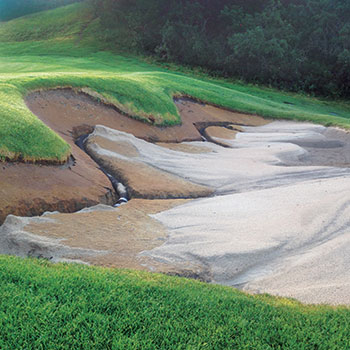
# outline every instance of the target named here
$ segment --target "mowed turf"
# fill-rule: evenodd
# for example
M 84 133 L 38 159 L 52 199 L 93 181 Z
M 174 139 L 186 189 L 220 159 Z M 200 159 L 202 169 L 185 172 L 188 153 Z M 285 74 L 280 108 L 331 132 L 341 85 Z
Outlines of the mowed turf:
M 232 83 L 168 70 L 134 57 L 130 57 L 101 50 L 101 31 L 98 21 L 93 19 L 87 8 L 80 3 L 50 11 L 39 13 L 0 24 L 0 159 L 12 159 L 65 161 L 70 152 L 69 146 L 60 138 L 39 121 L 26 107 L 23 102 L 25 95 L 34 90 L 67 87 L 84 90 L 99 99 L 115 105 L 121 110 L 132 117 L 148 122 L 152 120 L 156 125 L 174 125 L 182 122 L 173 101 L 174 96 L 184 95 L 213 104 L 234 110 L 274 118 L 283 118 L 317 122 L 326 125 L 338 125 L 346 128 L 350 126 L 350 106 L 345 103 L 328 102 L 264 88 Z
M 306 306 L 287 299 L 273 298 L 266 295 L 253 297 L 228 287 L 216 286 L 179 278 L 134 271 L 123 271 L 74 265 L 54 264 L 44 261 L 0 256 L 0 348 L 4 350 L 27 349 L 92 349 L 96 350 L 119 349 L 242 349 L 262 350 L 293 349 L 344 350 L 350 348 L 350 309 L 340 308 Z

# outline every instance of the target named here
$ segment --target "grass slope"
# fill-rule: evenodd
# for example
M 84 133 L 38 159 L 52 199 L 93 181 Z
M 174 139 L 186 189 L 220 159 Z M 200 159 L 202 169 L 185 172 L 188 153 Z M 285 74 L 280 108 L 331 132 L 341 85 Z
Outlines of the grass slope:
M 249 296 L 233 289 L 205 284 L 194 281 L 141 272 L 122 271 L 73 265 L 53 265 L 46 261 L 0 256 L 0 349 L 250 349 L 350 349 L 350 312 L 348 308 L 338 308 L 305 306 L 291 300 L 264 296 Z M 86 89 L 100 98 L 113 103 L 130 115 L 143 119 L 154 115 L 158 124 L 174 124 L 181 121 L 172 100 L 173 95 L 184 94 L 229 108 L 271 117 L 306 120 L 349 127 L 350 106 L 248 86 L 170 71 L 135 58 L 100 51 L 94 36 L 99 26 L 81 4 L 20 18 L 0 25 L 0 159 L 51 160 L 64 161 L 71 150 L 66 143 L 29 112 L 22 99 L 31 90 L 67 86 Z
M 128 115 L 147 121 L 152 117 L 157 125 L 174 125 L 181 122 L 172 98 L 177 95 L 188 95 L 197 99 L 238 111 L 261 115 L 267 117 L 306 120 L 328 125 L 337 125 L 348 128 L 350 124 L 350 105 L 327 102 L 272 90 L 237 84 L 171 71 L 135 58 L 101 51 L 98 43 L 99 23 L 90 16 L 88 9 L 82 3 L 69 6 L 36 14 L 0 24 L 0 159 L 8 158 L 12 159 L 21 158 L 28 160 L 48 160 L 65 161 L 70 151 L 66 143 L 35 118 L 23 103 L 23 97 L 32 90 L 60 87 L 72 87 L 78 89 L 85 89 L 102 100 L 114 104 Z
M 190 280 L 143 272 L 121 271 L 75 265 L 53 264 L 43 261 L 0 256 L 0 348 L 4 350 L 27 349 L 134 349 L 252 349 L 256 350 L 281 349 L 312 349 L 325 350 L 350 348 L 350 309 L 340 308 L 305 306 L 291 300 L 270 297 L 266 295 L 253 297 L 227 287 L 210 285 Z

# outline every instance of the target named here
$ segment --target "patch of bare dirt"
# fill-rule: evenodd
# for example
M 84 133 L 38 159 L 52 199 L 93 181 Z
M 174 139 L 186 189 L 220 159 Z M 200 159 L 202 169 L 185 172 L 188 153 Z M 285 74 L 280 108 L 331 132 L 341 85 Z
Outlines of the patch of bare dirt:
M 11 214 L 23 216 L 28 216 L 39 215 L 46 211 L 74 212 L 88 206 L 95 205 L 99 203 L 112 204 L 116 201 L 116 198 L 112 186 L 104 174 L 99 170 L 94 162 L 82 151 L 73 147 L 73 153 L 76 159 L 75 165 L 65 166 L 53 166 L 26 164 L 0 163 L 0 224 L 4 221 L 7 215 Z
M 62 136 L 66 135 L 70 136 L 73 130 L 83 126 L 86 128 L 98 125 L 103 125 L 114 129 L 132 134 L 137 137 L 152 142 L 168 142 L 201 141 L 202 137 L 195 124 L 198 122 L 216 123 L 214 122 L 229 122 L 233 124 L 252 126 L 263 125 L 269 122 L 261 117 L 232 112 L 208 105 L 196 103 L 187 99 L 178 99 L 175 101 L 182 119 L 182 124 L 177 126 L 169 127 L 157 127 L 131 118 L 120 113 L 114 108 L 99 102 L 84 93 L 75 92 L 70 89 L 55 89 L 57 90 L 41 91 L 32 93 L 26 99 L 27 107 L 46 124 Z
M 206 124 L 206 127 L 217 124 L 229 124 L 245 126 L 260 126 L 269 123 L 269 121 L 261 117 L 255 115 L 251 115 L 235 112 L 230 111 L 209 105 L 205 104 L 199 103 L 194 102 L 189 99 L 177 99 L 175 102 L 181 116 L 183 125 L 188 125 L 187 123 L 195 124 L 197 123 L 202 124 Z

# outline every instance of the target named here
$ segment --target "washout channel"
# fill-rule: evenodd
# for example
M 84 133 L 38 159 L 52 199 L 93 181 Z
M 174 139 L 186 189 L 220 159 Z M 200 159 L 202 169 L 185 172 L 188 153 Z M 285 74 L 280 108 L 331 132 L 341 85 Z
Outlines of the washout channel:
M 106 171 L 103 167 L 99 166 L 99 168 L 107 177 L 110 181 L 118 197 L 118 201 L 114 204 L 113 203 L 113 207 L 117 207 L 123 203 L 127 203 L 130 198 L 126 187 L 113 176 Z M 89 135 L 90 134 L 83 134 L 85 135 L 81 135 L 77 140 L 76 138 L 75 144 L 82 150 L 88 154 L 85 147 L 85 142 Z

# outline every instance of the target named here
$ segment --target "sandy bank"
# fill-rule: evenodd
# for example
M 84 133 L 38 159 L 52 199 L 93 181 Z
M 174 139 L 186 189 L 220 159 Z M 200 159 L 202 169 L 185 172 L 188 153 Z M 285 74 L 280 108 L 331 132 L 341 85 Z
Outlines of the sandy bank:
M 103 125 L 121 131 L 129 133 L 139 138 L 152 142 L 168 142 L 201 141 L 202 137 L 195 125 L 197 123 L 213 123 L 228 122 L 242 124 L 250 126 L 262 125 L 268 122 L 260 117 L 231 112 L 207 105 L 199 104 L 183 99 L 177 99 L 176 104 L 181 116 L 182 124 L 177 126 L 160 128 L 134 119 L 121 114 L 115 108 L 103 104 L 82 93 L 76 93 L 69 89 L 59 89 L 57 90 L 35 92 L 29 95 L 26 99 L 27 107 L 46 124 L 54 130 L 63 135 L 74 128 L 83 125 L 88 125 L 92 127 L 96 125 Z

